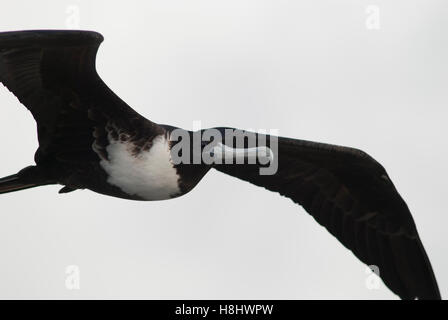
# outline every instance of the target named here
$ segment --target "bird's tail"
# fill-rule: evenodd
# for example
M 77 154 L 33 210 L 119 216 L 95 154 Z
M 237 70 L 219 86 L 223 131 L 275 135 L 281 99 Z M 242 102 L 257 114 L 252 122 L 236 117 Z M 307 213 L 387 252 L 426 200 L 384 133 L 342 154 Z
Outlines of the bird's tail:
M 20 171 L 16 174 L 5 177 L 0 179 L 0 194 L 18 191 L 40 186 L 52 183 L 44 179 L 43 179 L 38 169 L 34 166 L 30 166 Z
M 0 179 L 0 194 L 23 190 L 26 189 L 35 187 L 39 186 L 37 184 L 27 183 L 23 182 L 21 178 L 16 174 L 15 174 Z

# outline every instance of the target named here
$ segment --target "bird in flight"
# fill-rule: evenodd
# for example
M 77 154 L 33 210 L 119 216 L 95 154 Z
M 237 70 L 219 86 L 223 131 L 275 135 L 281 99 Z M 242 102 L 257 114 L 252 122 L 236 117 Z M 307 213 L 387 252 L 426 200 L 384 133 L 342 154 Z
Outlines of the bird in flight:
M 181 196 L 194 188 L 208 171 L 214 169 L 278 193 L 299 204 L 359 259 L 369 266 L 376 266 L 380 277 L 390 290 L 403 299 L 441 299 L 432 268 L 407 205 L 397 191 L 385 170 L 377 161 L 362 151 L 346 147 L 248 132 L 231 128 L 214 128 L 193 132 L 166 125 L 157 124 L 141 116 L 110 90 L 97 74 L 95 66 L 96 54 L 103 37 L 99 33 L 88 31 L 32 30 L 0 33 L 0 82 L 15 95 L 32 114 L 37 123 L 39 146 L 35 154 L 35 164 L 0 180 L 0 194 L 53 184 L 62 184 L 61 194 L 84 189 L 111 196 L 135 200 L 162 200 Z M 231 139 L 217 139 L 228 136 L 230 131 Z

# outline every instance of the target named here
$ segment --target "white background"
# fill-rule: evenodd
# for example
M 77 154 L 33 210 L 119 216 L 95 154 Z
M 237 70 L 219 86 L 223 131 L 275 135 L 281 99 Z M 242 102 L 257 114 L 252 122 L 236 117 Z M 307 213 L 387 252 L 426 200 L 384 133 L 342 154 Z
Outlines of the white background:
M 201 120 L 204 127 L 229 126 L 244 128 L 279 129 L 279 135 L 356 147 L 368 152 L 383 164 L 413 213 L 421 237 L 432 263 L 443 295 L 448 296 L 447 224 L 446 200 L 448 189 L 446 166 L 448 159 L 447 147 L 448 2 L 441 0 L 360 1 L 302 0 L 256 0 L 60 1 L 3 1 L 0 13 L 0 31 L 52 28 L 78 28 L 98 31 L 106 37 L 98 55 L 98 69 L 105 82 L 127 103 L 151 120 L 191 129 L 194 120 Z M 0 196 L 0 298 L 317 298 L 396 299 L 382 283 L 379 289 L 366 288 L 366 267 L 300 207 L 277 195 L 217 172 L 210 172 L 194 191 L 181 198 L 162 202 L 133 202 L 98 195 L 86 190 L 58 196 L 59 186 L 50 186 Z M 35 125 L 31 115 L 3 86 L 0 90 L 0 176 L 7 176 L 32 163 L 37 142 Z M 80 268 L 80 290 L 66 289 L 66 267 L 74 264 Z M 380 9 L 380 30 L 366 28 L 369 4 Z

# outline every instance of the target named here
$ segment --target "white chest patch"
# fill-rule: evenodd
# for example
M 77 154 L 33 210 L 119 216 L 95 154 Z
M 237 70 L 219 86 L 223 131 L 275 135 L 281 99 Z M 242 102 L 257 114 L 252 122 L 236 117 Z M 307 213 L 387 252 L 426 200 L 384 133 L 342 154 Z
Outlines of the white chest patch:
M 171 161 L 169 145 L 163 134 L 156 137 L 153 141 L 152 147 L 147 151 L 143 151 L 135 156 L 131 153 L 133 146 L 131 142 L 112 141 L 107 148 L 108 160 L 102 160 L 100 164 L 109 176 L 107 182 L 119 188 L 125 192 L 132 195 L 136 195 L 146 200 L 161 200 L 168 199 L 180 192 L 178 181 L 179 177 Z

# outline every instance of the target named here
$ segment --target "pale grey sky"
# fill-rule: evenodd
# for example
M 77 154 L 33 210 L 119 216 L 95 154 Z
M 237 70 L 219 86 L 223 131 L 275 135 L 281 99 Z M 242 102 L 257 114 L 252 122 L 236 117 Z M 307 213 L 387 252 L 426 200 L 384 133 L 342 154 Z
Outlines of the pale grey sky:
M 448 261 L 446 250 L 448 216 L 446 210 L 448 153 L 446 139 L 448 58 L 448 2 L 441 0 L 352 1 L 310 0 L 295 1 L 277 0 L 159 0 L 115 2 L 109 1 L 15 1 L 4 4 L 0 13 L 0 31 L 53 28 L 78 28 L 98 31 L 106 37 L 98 55 L 98 70 L 105 82 L 132 107 L 151 120 L 191 129 L 194 120 L 200 120 L 204 127 L 225 126 L 260 129 L 279 129 L 279 135 L 356 147 L 368 152 L 383 164 L 410 208 L 431 261 L 443 296 L 448 297 Z M 396 299 L 383 284 L 377 289 L 367 289 L 365 266 L 301 208 L 288 199 L 217 172 L 210 172 L 195 190 L 181 198 L 160 202 L 132 202 L 81 191 L 58 196 L 59 186 L 50 186 L 0 196 L 0 298 L 246 298 Z M 3 86 L 0 91 L 1 176 L 9 175 L 32 163 L 37 143 L 35 125 L 31 115 Z M 76 265 L 80 272 L 80 289 L 68 290 L 66 267 Z M 379 24 L 371 18 L 379 10 Z

